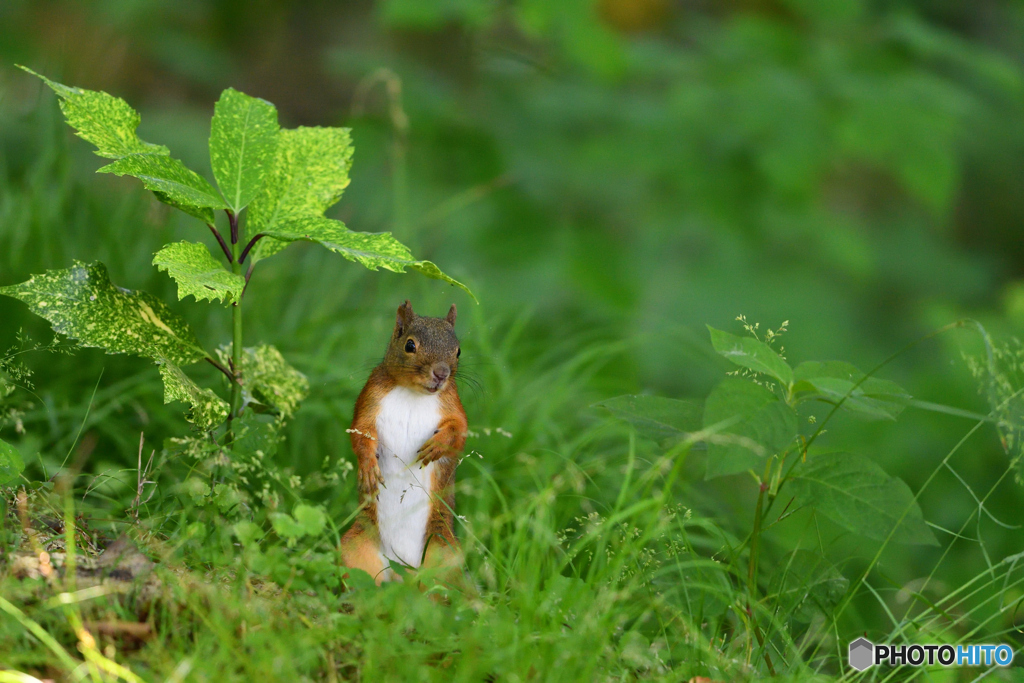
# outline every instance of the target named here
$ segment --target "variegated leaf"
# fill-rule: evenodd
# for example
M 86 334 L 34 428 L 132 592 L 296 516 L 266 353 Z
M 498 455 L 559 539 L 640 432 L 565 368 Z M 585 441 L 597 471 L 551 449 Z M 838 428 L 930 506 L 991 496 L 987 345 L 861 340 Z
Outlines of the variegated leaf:
M 278 230 L 297 220 L 322 216 L 325 210 L 337 202 L 350 181 L 349 176 L 353 152 L 349 128 L 300 127 L 280 131 L 272 170 L 265 179 L 262 189 L 249 207 L 247 229 L 250 235 Z M 251 257 L 254 263 L 283 249 L 288 243 L 263 238 L 254 248 Z
M 159 200 L 209 223 L 214 221 L 213 209 L 226 207 L 224 202 L 209 183 L 178 160 L 171 158 L 165 146 L 148 143 L 138 137 L 136 130 L 140 122 L 140 115 L 122 99 L 105 93 L 67 86 L 53 81 L 25 67 L 20 68 L 42 79 L 60 98 L 60 106 L 65 118 L 80 137 L 96 146 L 96 155 L 116 161 L 101 168 L 100 172 L 139 177 L 148 189 L 152 189 Z
M 238 301 L 245 286 L 245 279 L 240 275 L 226 270 L 221 263 L 214 259 L 205 245 L 191 242 L 177 242 L 165 246 L 154 256 L 153 263 L 161 270 L 165 271 L 177 282 L 179 300 L 191 295 L 197 300 L 222 301 L 229 304 Z
M 465 285 L 442 272 L 435 264 L 429 261 L 415 259 L 408 248 L 400 242 L 390 233 L 367 233 L 350 231 L 340 221 L 319 217 L 309 217 L 294 220 L 277 229 L 265 231 L 267 235 L 283 243 L 300 240 L 316 242 L 352 261 L 358 262 L 370 270 L 383 269 L 399 273 L 411 270 L 435 279 L 439 279 L 462 289 L 475 299 L 474 295 Z
M 105 266 L 101 263 L 86 264 L 76 261 L 70 269 L 50 270 L 23 283 L 0 288 L 0 293 L 26 302 L 32 311 L 49 321 L 55 331 L 78 341 L 82 346 L 102 348 L 109 353 L 128 353 L 156 359 L 165 358 L 179 365 L 189 364 L 204 359 L 207 355 L 186 322 L 175 315 L 159 300 L 148 293 L 123 289 L 112 284 Z
M 309 383 L 305 376 L 289 364 L 275 347 L 270 345 L 243 348 L 241 363 L 241 373 L 244 381 L 243 390 L 247 403 L 252 401 L 274 408 L 284 420 L 290 418 L 308 393 Z M 222 347 L 217 352 L 222 363 L 228 363 L 230 358 L 230 347 Z
M 160 373 L 164 386 L 164 404 L 179 401 L 187 403 L 190 407 L 186 415 L 187 419 L 203 431 L 207 431 L 223 423 L 227 418 L 230 409 L 230 405 L 210 390 L 201 388 L 193 381 L 175 364 L 163 358 L 158 363 Z
M 250 203 L 262 185 L 266 168 L 272 163 L 278 140 L 278 129 L 277 112 L 273 104 L 229 88 L 223 92 L 215 107 L 209 143 L 210 156 L 214 175 L 229 207 L 237 214 Z

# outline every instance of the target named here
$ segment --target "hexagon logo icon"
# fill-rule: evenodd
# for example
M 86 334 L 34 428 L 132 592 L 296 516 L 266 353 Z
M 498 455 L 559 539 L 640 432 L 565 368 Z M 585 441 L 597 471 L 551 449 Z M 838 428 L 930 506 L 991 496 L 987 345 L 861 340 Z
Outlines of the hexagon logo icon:
M 849 663 L 851 667 L 858 671 L 862 671 L 874 665 L 873 656 L 874 645 L 869 641 L 862 637 L 854 641 L 849 644 Z

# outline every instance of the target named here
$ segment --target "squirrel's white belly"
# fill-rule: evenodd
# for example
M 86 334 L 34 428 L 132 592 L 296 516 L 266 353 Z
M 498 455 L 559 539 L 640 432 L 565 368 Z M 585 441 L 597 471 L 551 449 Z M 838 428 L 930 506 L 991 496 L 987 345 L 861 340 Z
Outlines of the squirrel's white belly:
M 378 489 L 377 514 L 384 563 L 393 560 L 412 567 L 419 567 L 423 555 L 427 523 L 430 509 L 433 463 L 422 468 L 416 461 L 418 450 L 436 431 L 441 419 L 439 396 L 418 393 L 404 387 L 395 387 L 383 398 L 376 422 L 378 441 L 378 461 L 384 485 Z M 385 569 L 385 580 L 393 579 L 391 571 Z

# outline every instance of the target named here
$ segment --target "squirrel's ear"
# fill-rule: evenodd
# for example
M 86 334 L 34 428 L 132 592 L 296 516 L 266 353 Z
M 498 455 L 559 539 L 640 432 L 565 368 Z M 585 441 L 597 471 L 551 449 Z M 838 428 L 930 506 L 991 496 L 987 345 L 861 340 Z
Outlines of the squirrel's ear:
M 454 328 L 456 320 L 457 312 L 456 305 L 453 303 L 445 319 Z
M 403 304 L 398 307 L 397 311 L 395 331 L 395 336 L 401 336 L 406 328 L 411 322 L 413 320 L 414 314 L 412 307 L 408 299 Z

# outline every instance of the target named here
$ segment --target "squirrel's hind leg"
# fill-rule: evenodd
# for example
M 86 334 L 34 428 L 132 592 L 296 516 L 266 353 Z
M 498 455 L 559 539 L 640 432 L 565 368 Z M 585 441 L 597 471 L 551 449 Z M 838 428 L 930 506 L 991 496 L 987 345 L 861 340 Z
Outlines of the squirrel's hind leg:
M 378 529 L 367 519 L 361 514 L 342 538 L 340 544 L 341 563 L 346 567 L 366 571 L 375 581 L 379 585 L 386 579 L 387 567 L 384 562 L 381 551 L 381 544 Z
M 460 545 L 453 535 L 434 535 L 428 541 L 421 569 L 435 581 L 469 596 L 477 594 L 475 590 L 465 573 L 464 566 L 464 556 Z

